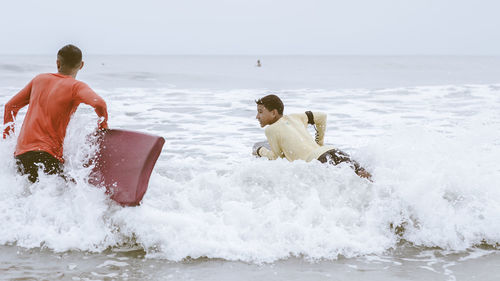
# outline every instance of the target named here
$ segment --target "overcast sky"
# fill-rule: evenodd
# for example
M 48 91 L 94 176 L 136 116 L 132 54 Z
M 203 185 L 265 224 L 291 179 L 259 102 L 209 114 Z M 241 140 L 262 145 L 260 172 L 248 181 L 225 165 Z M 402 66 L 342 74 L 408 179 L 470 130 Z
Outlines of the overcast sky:
M 0 9 L 0 54 L 53 54 L 62 46 L 68 43 L 76 44 L 87 54 L 206 54 L 288 55 L 292 54 L 315 55 L 422 55 L 500 55 L 500 0 L 281 0 L 139 0 L 135 1 L 129 0 L 17 0 L 2 2 Z

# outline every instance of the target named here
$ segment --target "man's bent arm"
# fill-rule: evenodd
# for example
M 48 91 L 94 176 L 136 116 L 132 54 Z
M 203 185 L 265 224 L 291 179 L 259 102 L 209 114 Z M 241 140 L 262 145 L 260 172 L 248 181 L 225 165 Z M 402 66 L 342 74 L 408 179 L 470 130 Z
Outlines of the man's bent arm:
M 266 136 L 269 144 L 270 144 L 271 150 L 270 150 L 265 147 L 261 147 L 258 151 L 258 155 L 262 157 L 266 157 L 270 160 L 274 160 L 283 155 L 283 153 L 279 145 L 278 136 L 268 128 L 265 131 Z
M 4 129 L 3 136 L 4 140 L 9 134 L 14 131 L 14 119 L 17 115 L 18 111 L 29 103 L 31 92 L 32 85 L 32 81 L 26 85 L 20 92 L 13 97 L 5 104 L 4 113 L 4 125 L 12 123 Z
M 323 146 L 324 142 L 324 137 L 326 129 L 327 116 L 325 113 L 321 112 L 313 112 L 314 122 L 315 123 L 317 132 L 316 133 L 316 138 L 315 138 L 317 142 L 320 146 Z
M 314 126 L 316 126 L 316 132 L 315 141 L 321 146 L 323 146 L 324 142 L 324 137 L 326 129 L 327 114 L 326 114 L 322 112 L 312 112 L 313 118 Z M 305 127 L 307 127 L 309 123 L 309 118 L 306 113 L 302 113 L 298 114 L 291 114 L 290 116 L 298 117 L 301 120 Z
M 85 86 L 80 87 L 80 89 L 76 92 L 81 101 L 82 102 L 93 107 L 96 113 L 101 120 L 99 122 L 99 129 L 106 129 L 108 128 L 107 124 L 108 116 L 107 110 L 107 106 L 104 100 L 85 84 L 81 83 Z

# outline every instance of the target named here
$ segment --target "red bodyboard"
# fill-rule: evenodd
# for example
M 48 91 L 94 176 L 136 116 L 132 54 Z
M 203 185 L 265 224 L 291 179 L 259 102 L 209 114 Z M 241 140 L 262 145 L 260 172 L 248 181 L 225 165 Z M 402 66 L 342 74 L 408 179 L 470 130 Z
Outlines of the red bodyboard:
M 89 183 L 98 186 L 104 186 L 112 199 L 118 203 L 125 206 L 134 206 L 139 205 L 147 189 L 149 180 L 151 173 L 165 143 L 165 139 L 161 137 L 137 132 L 114 129 L 109 129 L 99 133 L 97 140 L 99 146 L 99 150 L 96 156 L 93 160 L 94 166 L 89 178 Z

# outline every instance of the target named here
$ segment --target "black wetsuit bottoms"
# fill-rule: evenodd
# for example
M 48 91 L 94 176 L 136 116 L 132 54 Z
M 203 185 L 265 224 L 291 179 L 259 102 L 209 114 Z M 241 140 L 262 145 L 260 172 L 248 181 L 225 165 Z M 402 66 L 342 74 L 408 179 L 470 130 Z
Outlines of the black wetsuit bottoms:
M 38 173 L 39 167 L 42 167 L 44 173 L 52 175 L 55 174 L 62 174 L 63 170 L 62 167 L 62 163 L 52 155 L 44 151 L 30 151 L 17 156 L 15 156 L 19 172 L 24 175 L 29 174 L 28 179 L 33 183 L 37 181 L 38 177 Z
M 318 159 L 321 163 L 328 163 L 334 165 L 344 162 L 350 163 L 352 167 L 355 171 L 357 173 L 360 171 L 364 171 L 364 169 L 355 161 L 350 159 L 349 155 L 344 152 L 340 150 L 335 149 L 331 149 L 319 156 Z

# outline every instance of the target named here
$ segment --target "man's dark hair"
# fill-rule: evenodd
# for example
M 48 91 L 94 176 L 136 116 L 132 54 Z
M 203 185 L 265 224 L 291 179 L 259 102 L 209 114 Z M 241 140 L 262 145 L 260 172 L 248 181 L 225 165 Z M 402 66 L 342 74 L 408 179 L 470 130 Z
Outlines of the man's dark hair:
M 72 68 L 76 67 L 81 63 L 82 59 L 82 53 L 80 49 L 74 45 L 68 44 L 60 49 L 57 54 L 59 60 L 61 64 L 65 67 Z
M 278 114 L 282 115 L 283 113 L 284 107 L 283 103 L 279 97 L 275 95 L 268 95 L 264 97 L 255 101 L 257 105 L 263 105 L 267 110 L 271 111 L 275 109 L 277 110 Z

